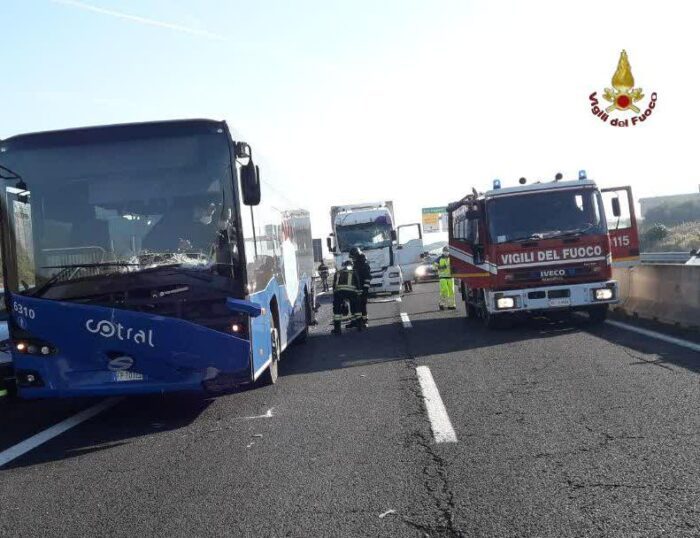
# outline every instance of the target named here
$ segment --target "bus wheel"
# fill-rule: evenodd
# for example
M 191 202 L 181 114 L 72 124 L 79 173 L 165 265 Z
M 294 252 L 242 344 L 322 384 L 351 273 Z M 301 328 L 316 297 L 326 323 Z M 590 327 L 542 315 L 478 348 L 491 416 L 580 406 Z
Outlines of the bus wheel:
M 312 313 L 309 297 L 305 294 L 304 304 L 305 316 L 305 327 L 303 331 L 296 337 L 295 343 L 302 344 L 306 342 L 308 338 L 309 326 L 313 324 Z
M 270 331 L 271 337 L 271 361 L 266 371 L 261 375 L 261 384 L 263 386 L 276 384 L 278 377 L 279 349 L 280 349 L 278 329 L 274 328 Z

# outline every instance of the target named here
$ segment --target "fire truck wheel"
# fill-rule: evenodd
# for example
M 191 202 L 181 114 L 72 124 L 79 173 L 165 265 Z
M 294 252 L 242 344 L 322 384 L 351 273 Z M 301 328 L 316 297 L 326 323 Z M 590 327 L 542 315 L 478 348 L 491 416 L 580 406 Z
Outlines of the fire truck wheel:
M 477 319 L 478 317 L 478 311 L 476 307 L 467 299 L 465 302 L 466 318 L 469 319 Z
M 482 311 L 482 318 L 484 325 L 487 329 L 491 330 L 499 328 L 499 324 L 500 320 L 496 315 L 490 313 L 484 309 Z
M 606 320 L 608 312 L 608 305 L 600 305 L 591 307 L 588 310 L 590 321 L 595 324 L 601 324 Z

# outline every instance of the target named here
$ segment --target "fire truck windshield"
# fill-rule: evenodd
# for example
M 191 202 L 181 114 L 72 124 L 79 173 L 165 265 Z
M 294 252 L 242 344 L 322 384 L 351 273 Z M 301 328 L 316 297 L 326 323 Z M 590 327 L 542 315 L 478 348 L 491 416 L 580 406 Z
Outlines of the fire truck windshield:
M 493 242 L 501 243 L 525 240 L 546 239 L 564 236 L 605 233 L 606 226 L 601 197 L 598 190 L 590 188 L 543 191 L 497 196 L 487 201 L 487 211 L 490 234 Z

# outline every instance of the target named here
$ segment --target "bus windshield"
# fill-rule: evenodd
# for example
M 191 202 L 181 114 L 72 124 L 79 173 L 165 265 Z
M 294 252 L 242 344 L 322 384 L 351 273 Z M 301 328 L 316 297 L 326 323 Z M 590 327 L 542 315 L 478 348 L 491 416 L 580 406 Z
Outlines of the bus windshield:
M 557 190 L 514 195 L 497 196 L 487 201 L 487 211 L 491 238 L 496 243 L 553 238 L 589 234 L 597 234 L 606 233 L 606 227 L 600 194 L 596 189 L 579 189 Z
M 5 201 L 10 229 L 9 242 L 17 276 L 13 291 L 36 295 L 49 283 L 132 273 L 165 265 L 210 270 L 218 260 L 221 230 L 228 230 L 234 221 L 227 191 L 231 184 L 231 165 L 227 138 L 221 129 L 203 133 L 139 133 L 136 126 L 127 135 L 124 128 L 110 135 L 80 140 L 62 138 L 60 133 L 47 133 L 25 143 L 7 143 L 0 154 L 0 163 L 22 177 L 22 182 L 4 181 Z

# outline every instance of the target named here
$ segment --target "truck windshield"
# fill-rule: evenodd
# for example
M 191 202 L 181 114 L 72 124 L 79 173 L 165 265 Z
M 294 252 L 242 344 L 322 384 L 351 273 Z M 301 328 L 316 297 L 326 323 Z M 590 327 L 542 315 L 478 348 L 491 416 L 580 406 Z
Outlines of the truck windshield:
M 336 226 L 336 231 L 338 244 L 341 251 L 345 252 L 349 251 L 352 247 L 358 247 L 365 250 L 382 248 L 390 246 L 392 242 L 391 233 L 391 225 L 387 222 L 374 222 Z
M 542 239 L 590 234 L 599 234 L 607 232 L 599 190 L 589 189 L 558 190 L 496 197 L 487 201 L 487 210 L 490 234 L 493 241 L 499 243 L 532 239 Z
M 38 139 L 7 141 L 0 151 L 0 162 L 22 176 L 23 183 L 7 182 L 3 187 L 9 230 L 7 234 L 10 257 L 18 278 L 9 281 L 15 292 L 40 295 L 43 290 L 57 282 L 137 272 L 165 265 L 204 269 L 216 264 L 219 228 L 227 229 L 234 220 L 226 202 L 225 185 L 231 185 L 231 169 L 227 136 L 220 131 L 172 136 L 145 136 L 122 129 L 115 136 L 107 135 L 80 141 L 62 138 L 61 133 L 38 135 Z

